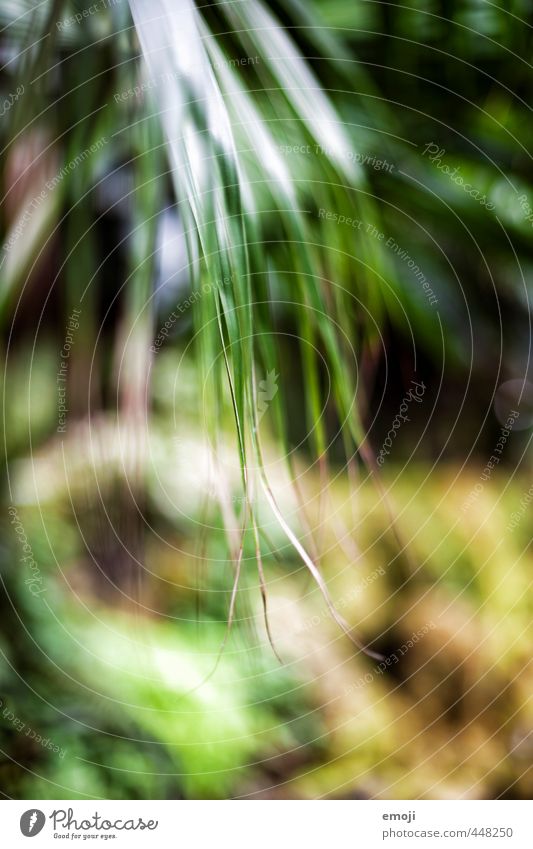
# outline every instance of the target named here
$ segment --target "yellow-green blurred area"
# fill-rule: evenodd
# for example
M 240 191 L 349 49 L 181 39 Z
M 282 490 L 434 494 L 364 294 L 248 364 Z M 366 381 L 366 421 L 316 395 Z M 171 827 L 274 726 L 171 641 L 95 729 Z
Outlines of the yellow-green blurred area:
M 69 427 L 68 435 L 45 440 L 30 457 L 21 456 L 11 468 L 10 484 L 18 518 L 39 570 L 39 581 L 24 561 L 14 521 L 4 521 L 3 535 L 9 554 L 5 578 L 13 596 L 3 610 L 2 739 L 9 756 L 0 767 L 2 786 L 23 797 L 339 798 L 454 798 L 527 797 L 531 794 L 532 714 L 530 515 L 519 506 L 530 485 L 523 474 L 495 473 L 473 500 L 469 495 L 479 483 L 479 471 L 448 462 L 432 470 L 428 463 L 392 464 L 383 471 L 381 492 L 362 467 L 351 482 L 332 473 L 326 486 L 318 470 L 296 463 L 300 499 L 296 498 L 267 433 L 267 470 L 285 515 L 311 552 L 316 548 L 334 608 L 349 623 L 358 639 L 390 659 L 387 665 L 358 651 L 334 620 L 323 597 L 264 504 L 262 529 L 276 555 L 263 558 L 271 635 L 279 663 L 265 631 L 253 541 L 247 539 L 233 625 L 222 653 L 235 566 L 227 558 L 220 514 L 204 464 L 205 447 L 187 401 L 195 370 L 178 387 L 170 385 L 169 354 L 155 362 L 154 386 L 166 386 L 165 401 L 144 435 L 108 416 Z M 137 466 L 146 478 L 142 570 L 131 563 L 133 508 L 126 483 Z M 37 365 L 41 390 L 32 420 L 38 431 L 53 377 L 44 358 Z M 227 446 L 228 492 L 238 499 L 238 466 L 231 481 L 231 436 L 222 434 Z M 172 406 L 180 410 L 180 428 L 170 427 Z M 16 403 L 8 431 L 16 433 Z M 35 740 L 36 733 L 50 743 L 50 750 Z M 19 732 L 11 713 L 25 725 Z

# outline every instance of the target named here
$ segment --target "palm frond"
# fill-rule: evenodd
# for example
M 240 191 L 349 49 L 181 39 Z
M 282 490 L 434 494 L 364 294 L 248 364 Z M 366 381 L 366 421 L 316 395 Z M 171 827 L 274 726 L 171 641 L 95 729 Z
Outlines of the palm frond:
M 157 95 L 152 102 L 165 128 L 179 210 L 186 224 L 189 242 L 196 241 L 201 257 L 200 266 L 191 265 L 191 288 L 199 291 L 206 287 L 210 295 L 201 298 L 197 328 L 202 344 L 203 381 L 211 386 L 219 407 L 223 402 L 220 392 L 221 372 L 225 368 L 235 420 L 243 484 L 254 522 L 250 464 L 252 459 L 268 502 L 325 596 L 327 591 L 317 569 L 278 508 L 264 467 L 258 425 L 256 371 L 284 373 L 276 351 L 272 312 L 282 313 L 296 326 L 303 358 L 309 426 L 318 455 L 326 454 L 328 438 L 322 419 L 324 400 L 318 378 L 318 356 L 325 361 L 339 418 L 354 452 L 364 437 L 357 413 L 355 350 L 360 347 L 356 325 L 361 299 L 378 311 L 379 301 L 374 280 L 365 281 L 364 260 L 356 278 L 349 269 L 360 248 L 337 226 L 331 249 L 332 233 L 317 210 L 358 209 L 358 191 L 365 183 L 339 116 L 295 45 L 271 13 L 261 2 L 217 6 L 247 55 L 257 57 L 257 72 L 249 87 L 232 71 L 232 58 L 190 0 L 175 5 L 164 0 L 149 4 L 131 0 L 131 7 L 149 77 L 156 82 Z M 295 147 L 312 151 L 315 180 L 310 187 L 305 157 L 289 159 L 286 151 Z M 269 234 L 265 210 L 276 210 L 278 232 Z M 216 419 L 211 412 L 211 433 L 216 440 Z M 367 194 L 360 207 L 372 208 Z M 278 416 L 281 432 L 286 434 L 282 416 Z M 284 407 L 282 378 L 280 410 Z

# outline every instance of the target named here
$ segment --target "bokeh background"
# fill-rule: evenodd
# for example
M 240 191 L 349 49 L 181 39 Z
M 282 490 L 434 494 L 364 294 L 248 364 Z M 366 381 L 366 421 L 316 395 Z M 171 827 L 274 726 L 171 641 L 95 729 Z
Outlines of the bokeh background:
M 193 4 L 3 0 L 1 7 L 1 283 L 3 438 L 0 570 L 0 792 L 7 798 L 529 798 L 533 789 L 531 471 L 530 301 L 533 242 L 531 79 L 532 14 L 526 0 L 392 3 L 337 0 Z

